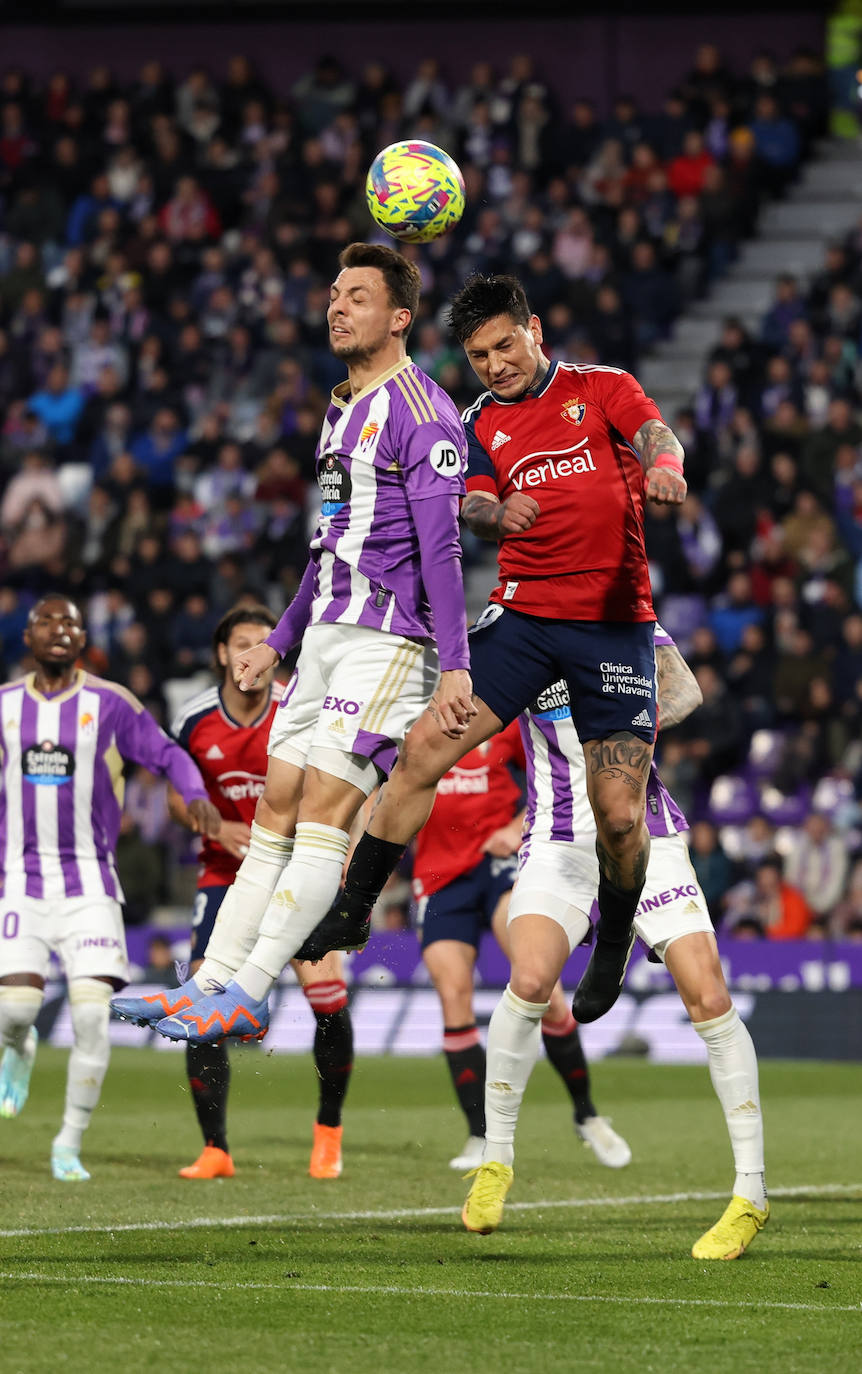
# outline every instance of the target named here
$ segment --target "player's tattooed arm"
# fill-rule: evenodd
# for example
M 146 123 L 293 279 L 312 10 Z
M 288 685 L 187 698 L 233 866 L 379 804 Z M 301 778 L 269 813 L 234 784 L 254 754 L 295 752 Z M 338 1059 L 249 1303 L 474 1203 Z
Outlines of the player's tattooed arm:
M 524 533 L 534 524 L 539 514 L 539 506 L 535 500 L 523 493 L 515 493 L 502 503 L 489 492 L 474 491 L 467 494 L 461 506 L 461 518 L 476 537 L 492 542 L 498 542 L 510 535 Z
M 638 429 L 633 438 L 633 444 L 639 455 L 646 477 L 646 498 L 660 504 L 678 505 L 684 501 L 687 487 L 683 474 L 684 451 L 680 442 L 669 427 L 657 418 L 650 418 Z
M 656 648 L 656 660 L 658 675 L 658 699 L 659 729 L 664 730 L 679 724 L 689 716 L 703 701 L 702 693 L 694 675 L 675 645 L 661 645 Z

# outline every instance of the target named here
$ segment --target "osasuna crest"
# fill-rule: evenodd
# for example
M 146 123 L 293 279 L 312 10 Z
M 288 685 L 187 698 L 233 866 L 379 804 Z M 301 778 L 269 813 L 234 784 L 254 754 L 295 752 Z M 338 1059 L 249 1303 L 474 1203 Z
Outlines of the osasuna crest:
M 579 425 L 584 421 L 586 410 L 586 405 L 578 398 L 573 398 L 566 401 L 563 405 L 561 413 L 562 417 L 574 425 Z

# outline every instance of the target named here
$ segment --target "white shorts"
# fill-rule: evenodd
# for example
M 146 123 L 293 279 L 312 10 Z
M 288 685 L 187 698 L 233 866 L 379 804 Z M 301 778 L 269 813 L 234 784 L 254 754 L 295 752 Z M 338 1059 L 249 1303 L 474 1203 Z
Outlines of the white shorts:
M 586 931 L 586 918 L 599 914 L 594 906 L 598 889 L 599 867 L 592 842 L 534 840 L 520 869 L 510 903 L 508 921 L 525 914 L 541 914 L 557 921 L 566 931 L 571 948 L 581 942 Z M 634 924 L 637 936 L 663 960 L 667 947 L 676 940 L 691 933 L 714 932 L 706 902 L 689 859 L 688 847 L 683 834 L 652 838 L 646 880 Z
M 57 954 L 68 980 L 82 977 L 109 978 L 125 984 L 129 972 L 121 905 L 113 899 L 104 896 L 45 899 L 25 897 L 14 899 L 0 898 L 0 976 L 22 973 L 32 973 L 47 978 L 51 952 Z
M 296 669 L 286 688 L 272 725 L 268 747 L 269 755 L 303 768 L 309 763 L 347 781 L 369 794 L 391 770 L 404 735 L 428 704 L 440 676 L 436 648 L 374 629 L 355 625 L 319 624 L 306 629 Z

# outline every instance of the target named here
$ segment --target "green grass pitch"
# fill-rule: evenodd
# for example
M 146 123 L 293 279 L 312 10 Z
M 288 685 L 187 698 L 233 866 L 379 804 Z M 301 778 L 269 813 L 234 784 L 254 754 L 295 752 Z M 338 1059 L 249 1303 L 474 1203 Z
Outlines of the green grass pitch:
M 704 1069 L 604 1060 L 593 1071 L 594 1097 L 633 1146 L 634 1162 L 622 1171 L 606 1170 L 575 1140 L 563 1088 L 544 1062 L 531 1080 L 519 1130 L 515 1182 L 501 1230 L 486 1238 L 465 1233 L 458 1216 L 467 1185 L 446 1166 L 466 1135 L 441 1060 L 370 1059 L 358 1062 L 345 1114 L 345 1174 L 336 1182 L 316 1182 L 306 1176 L 315 1093 L 311 1061 L 248 1049 L 235 1053 L 230 1123 L 237 1177 L 231 1181 L 185 1182 L 175 1175 L 200 1149 L 180 1052 L 115 1051 L 102 1099 L 81 1155 L 94 1176 L 89 1184 L 57 1184 L 49 1177 L 48 1153 L 61 1114 L 66 1054 L 43 1048 L 37 1061 L 30 1101 L 18 1121 L 0 1121 L 0 1364 L 4 1374 L 110 1369 L 128 1374 L 190 1368 L 198 1374 L 312 1371 L 316 1374 L 483 1374 L 567 1371 L 770 1371 L 843 1374 L 862 1362 L 862 1070 L 852 1065 L 765 1063 L 762 1080 L 773 1218 L 748 1255 L 738 1262 L 706 1264 L 690 1258 L 691 1243 L 723 1210 L 733 1181 L 724 1124 Z

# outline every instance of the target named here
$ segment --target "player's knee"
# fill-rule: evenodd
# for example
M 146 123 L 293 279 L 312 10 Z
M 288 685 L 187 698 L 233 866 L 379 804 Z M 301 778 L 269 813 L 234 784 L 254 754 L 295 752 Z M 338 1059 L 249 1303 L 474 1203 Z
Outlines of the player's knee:
M 625 798 L 605 806 L 596 816 L 598 833 L 603 844 L 614 853 L 628 848 L 639 831 L 641 819 L 640 809 L 627 803 Z
M 510 986 L 513 993 L 526 1002 L 537 1004 L 549 1002 L 556 978 L 537 967 L 513 967 L 510 976 Z
M 43 990 L 30 986 L 0 984 L 0 1044 L 13 1044 L 20 1036 L 22 1032 L 26 1032 L 35 1021 L 41 1007 L 43 998 Z
M 718 983 L 698 988 L 695 998 L 687 1009 L 691 1020 L 696 1024 L 702 1022 L 714 1020 L 726 1014 L 732 1006 L 731 998 L 726 988 Z
M 397 763 L 390 779 L 390 786 L 393 781 L 408 789 L 416 787 L 434 787 L 450 766 L 447 748 L 450 743 L 435 724 L 430 730 L 423 717 L 418 722 L 412 727 L 400 748 Z
M 75 1047 L 86 1055 L 97 1056 L 106 1051 L 108 1043 L 109 1001 L 112 994 L 111 986 L 102 980 L 89 978 L 72 979 L 69 989 L 69 1000 Z

